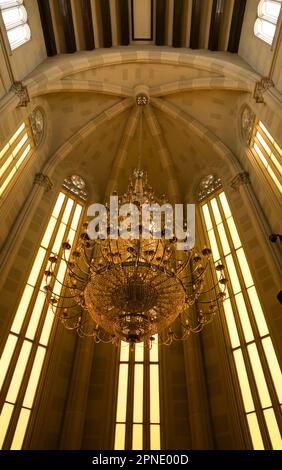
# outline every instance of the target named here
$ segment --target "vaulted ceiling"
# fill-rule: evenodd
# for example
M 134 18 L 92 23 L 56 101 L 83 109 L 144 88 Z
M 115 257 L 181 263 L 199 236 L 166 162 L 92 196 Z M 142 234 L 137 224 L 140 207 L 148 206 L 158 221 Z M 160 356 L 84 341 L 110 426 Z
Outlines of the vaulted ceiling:
M 60 168 L 65 175 L 74 171 L 85 179 L 92 195 L 102 200 L 116 188 L 121 194 L 126 188 L 130 175 L 137 163 L 140 108 L 136 104 L 136 96 L 141 93 L 147 95 L 149 102 L 144 108 L 142 140 L 143 166 L 148 173 L 150 182 L 158 193 L 165 193 L 172 199 L 180 201 L 188 196 L 190 201 L 201 178 L 212 171 L 229 178 L 233 171 L 238 171 L 240 164 L 234 155 L 238 154 L 239 136 L 238 115 L 243 102 L 250 98 L 257 75 L 240 58 L 222 53 L 218 56 L 209 52 L 196 54 L 192 52 L 176 54 L 172 48 L 163 48 L 161 54 L 155 45 L 145 48 L 116 48 L 114 52 L 81 52 L 72 56 L 64 55 L 55 57 L 38 68 L 26 83 L 31 98 L 40 102 L 45 108 L 49 124 L 52 128 L 45 171 L 50 174 L 56 175 Z
M 82 50 L 91 50 L 99 48 L 107 48 L 121 45 L 154 44 L 159 46 L 188 47 L 195 49 L 208 49 L 214 51 L 222 51 L 237 52 L 239 43 L 245 8 L 246 0 L 38 0 L 47 53 L 51 56 L 62 53 L 71 53 Z

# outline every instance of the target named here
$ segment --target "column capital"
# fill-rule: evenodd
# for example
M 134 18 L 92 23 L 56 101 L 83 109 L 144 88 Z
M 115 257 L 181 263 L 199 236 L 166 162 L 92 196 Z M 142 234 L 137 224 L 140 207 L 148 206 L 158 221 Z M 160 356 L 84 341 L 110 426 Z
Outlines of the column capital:
M 53 187 L 53 183 L 52 182 L 47 175 L 45 175 L 42 173 L 38 173 L 35 175 L 34 184 L 37 184 L 43 187 L 44 187 L 45 191 L 46 192 L 50 191 Z
M 249 172 L 239 172 L 230 182 L 230 187 L 234 190 L 232 191 L 238 192 L 241 185 L 250 184 Z

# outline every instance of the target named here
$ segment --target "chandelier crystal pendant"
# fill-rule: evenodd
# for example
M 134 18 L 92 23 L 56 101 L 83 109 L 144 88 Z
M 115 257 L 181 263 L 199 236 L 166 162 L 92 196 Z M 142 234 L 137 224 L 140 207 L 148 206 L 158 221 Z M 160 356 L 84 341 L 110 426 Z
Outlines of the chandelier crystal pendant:
M 183 251 L 177 250 L 177 238 L 173 235 L 168 239 L 163 222 L 157 239 L 153 222 L 145 234 L 142 224 L 138 225 L 138 237 L 125 239 L 120 236 L 114 239 L 108 236 L 103 239 L 94 239 L 89 238 L 88 223 L 85 222 L 77 243 L 73 250 L 68 241 L 64 242 L 59 255 L 51 255 L 46 273 L 46 295 L 54 313 L 67 329 L 74 330 L 81 336 L 91 336 L 97 342 L 110 342 L 116 344 L 121 340 L 133 344 L 139 342 L 151 345 L 154 335 L 159 334 L 159 343 L 169 345 L 172 341 L 186 339 L 191 332 L 196 333 L 213 320 L 220 304 L 225 298 L 227 280 L 224 274 L 224 266 L 219 262 L 216 267 L 217 277 L 215 282 L 212 271 L 213 262 L 210 249 L 205 246 L 202 250 L 190 249 Z M 141 151 L 139 151 L 138 167 L 134 172 L 127 191 L 118 201 L 123 204 L 133 204 L 138 207 L 148 204 L 163 204 L 167 202 L 165 196 L 157 198 L 147 182 L 147 176 L 141 168 Z M 61 260 L 67 264 L 67 272 L 60 294 L 54 288 L 58 267 Z M 136 103 L 142 108 L 148 101 L 139 96 Z M 112 228 L 109 223 L 106 230 L 109 236 L 112 232 Z M 124 217 L 117 214 L 119 224 L 123 223 Z M 107 205 L 107 212 L 111 211 Z

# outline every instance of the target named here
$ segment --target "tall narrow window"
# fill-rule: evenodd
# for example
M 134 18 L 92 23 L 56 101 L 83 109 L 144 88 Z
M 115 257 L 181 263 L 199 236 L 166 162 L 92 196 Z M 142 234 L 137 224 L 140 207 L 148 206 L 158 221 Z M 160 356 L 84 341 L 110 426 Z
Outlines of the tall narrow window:
M 128 343 L 121 342 L 119 370 L 117 402 L 114 449 L 121 450 L 127 449 L 138 450 L 146 449 L 157 450 L 161 449 L 160 434 L 160 413 L 159 390 L 159 368 L 158 339 L 156 335 L 151 350 L 147 350 L 142 343 L 136 344 L 131 351 Z
M 223 305 L 224 311 L 224 324 L 226 329 L 232 364 L 235 371 L 241 393 L 241 400 L 247 425 L 252 443 L 254 449 L 282 449 L 281 431 L 282 427 L 281 411 L 282 399 L 282 380 L 281 371 L 265 317 L 242 244 L 225 194 L 222 190 L 218 191 L 205 200 L 201 202 L 201 210 L 205 227 L 215 262 L 224 261 L 229 279 L 227 298 Z
M 13 320 L 8 337 L 0 358 L 0 448 L 17 450 L 22 448 L 31 414 L 33 409 L 37 391 L 50 345 L 50 341 L 55 317 L 45 297 L 44 288 L 46 283 L 45 274 L 50 256 L 55 256 L 61 252 L 62 242 L 67 240 L 73 244 L 83 211 L 83 202 L 68 191 L 61 191 L 58 197 L 36 255 Z M 54 291 L 60 293 L 66 270 L 66 262 L 60 262 L 56 269 L 57 273 Z
M 24 163 L 28 159 L 32 152 L 34 146 L 30 128 L 28 122 L 23 122 L 16 131 L 4 147 L 0 149 L 0 197 L 3 197 L 4 192 L 12 185 L 16 175 Z
M 258 121 L 254 128 L 252 137 L 251 142 L 251 149 L 262 169 L 266 169 L 268 175 L 281 194 L 282 192 L 282 151 L 281 149 L 262 122 Z
M 30 40 L 31 36 L 31 32 L 27 20 L 27 13 L 26 9 L 23 4 L 23 0 L 0 0 L 0 8 L 11 49 L 13 50 Z
M 281 0 L 261 0 L 258 5 L 257 12 L 257 18 L 254 25 L 254 34 L 261 39 L 267 43 L 271 45 L 273 41 L 280 12 L 281 6 Z

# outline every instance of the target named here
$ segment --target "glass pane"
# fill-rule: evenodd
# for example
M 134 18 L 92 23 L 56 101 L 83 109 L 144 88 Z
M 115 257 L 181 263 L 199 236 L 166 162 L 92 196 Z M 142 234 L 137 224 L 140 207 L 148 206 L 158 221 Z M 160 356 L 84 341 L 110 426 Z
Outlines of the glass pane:
M 126 364 L 121 364 L 120 363 L 118 388 L 117 409 L 116 421 L 119 422 L 126 422 L 126 415 L 127 395 L 128 373 L 128 365 Z
M 230 254 L 225 258 L 228 271 L 229 279 L 231 285 L 233 289 L 234 294 L 235 294 L 241 291 L 241 288 L 240 283 L 238 278 L 236 269 L 234 263 L 232 255 Z
M 142 450 L 143 448 L 143 425 L 141 424 L 133 424 L 132 446 L 132 450 Z
M 13 178 L 13 177 L 16 172 L 16 168 L 14 167 L 11 171 L 9 175 L 7 176 L 5 180 L 2 184 L 0 188 L 0 195 L 2 195 L 9 184 Z
M 217 224 L 221 223 L 222 220 L 221 217 L 218 205 L 216 200 L 215 198 L 211 200 L 211 204 L 214 216 L 216 223 Z
M 62 224 L 60 224 L 55 240 L 55 241 L 52 248 L 52 252 L 58 254 L 61 248 L 62 242 L 68 237 L 65 237 L 66 227 L 66 225 Z
M 237 256 L 241 270 L 244 280 L 245 284 L 247 288 L 253 285 L 254 284 L 253 280 L 245 254 L 243 248 L 240 248 L 240 249 L 236 251 Z
M 13 405 L 5 403 L 2 410 L 0 417 L 0 448 L 1 450 L 5 439 L 5 438 L 9 425 L 12 415 L 14 407 Z
M 20 413 L 16 429 L 12 443 L 10 450 L 20 450 L 22 447 L 26 431 L 30 416 L 31 411 L 26 409 L 22 409 Z
M 6 29 L 8 29 L 18 24 L 23 23 L 27 21 L 27 14 L 25 8 L 21 6 L 21 7 L 10 8 L 5 10 L 3 10 L 2 14 L 4 22 Z
M 33 287 L 26 285 L 25 289 L 22 296 L 19 306 L 15 315 L 13 323 L 11 328 L 11 332 L 17 333 L 18 335 L 20 331 L 25 318 L 28 307 L 33 293 Z
M 254 376 L 255 378 L 256 384 L 262 407 L 264 408 L 268 407 L 272 405 L 267 386 L 263 370 L 261 364 L 256 345 L 252 344 L 247 346 Z
M 0 170 L 0 177 L 2 176 L 10 165 L 13 164 L 13 158 L 11 154 L 5 161 L 1 167 Z
M 15 336 L 10 334 L 7 339 L 4 349 L 1 356 L 0 363 L 0 392 L 4 382 L 10 363 L 12 357 L 14 352 L 17 341 L 18 338 Z
M 279 190 L 281 193 L 282 191 L 282 186 L 280 182 L 274 172 L 270 166 L 268 166 L 267 170 L 273 181 Z
M 282 378 L 281 371 L 273 345 L 270 337 L 269 337 L 262 339 L 262 343 L 266 357 L 267 361 L 271 374 L 272 378 L 278 397 L 279 403 L 282 403 Z
M 133 422 L 138 423 L 142 423 L 143 421 L 143 364 L 135 364 L 134 369 L 134 384 L 133 415 Z
M 7 396 L 6 400 L 9 402 L 14 403 L 16 402 L 17 397 L 21 384 L 25 370 L 28 360 L 32 345 L 32 343 L 28 341 L 24 341 L 18 359 L 14 372 L 10 385 Z
M 46 254 L 46 250 L 44 248 L 40 247 L 39 249 L 32 268 L 30 275 L 28 279 L 28 284 L 35 286 L 37 280 L 40 274 L 40 272 L 43 266 L 44 259 Z
M 222 206 L 225 217 L 228 218 L 232 215 L 231 212 L 226 196 L 224 192 L 222 192 L 219 196 Z
M 271 157 L 271 159 L 274 164 L 276 167 L 280 175 L 282 175 L 282 166 L 279 162 L 275 155 L 272 152 Z
M 45 247 L 46 248 L 48 247 L 53 233 L 55 228 L 56 223 L 56 219 L 53 217 L 50 218 L 50 219 L 44 235 L 41 242 L 41 246 Z
M 61 262 L 59 269 L 57 273 L 56 279 L 57 279 L 54 286 L 53 291 L 56 295 L 59 295 L 62 289 L 62 284 L 64 280 L 65 275 L 67 268 L 67 266 L 65 262 Z
M 209 211 L 208 206 L 206 203 L 202 208 L 204 216 L 205 223 L 207 231 L 213 228 L 213 226 L 210 215 Z
M 82 206 L 79 204 L 77 204 L 73 218 L 71 225 L 71 228 L 75 230 L 78 228 L 79 221 L 81 214 L 82 210 Z
M 262 135 L 258 132 L 256 133 L 258 134 L 256 134 L 259 141 L 268 155 L 270 156 L 271 150 L 269 146 L 267 144 Z
M 231 303 L 229 299 L 226 299 L 223 303 L 224 311 L 229 334 L 232 347 L 235 348 L 239 346 L 240 344 L 236 325 L 235 321 L 232 307 Z
M 245 303 L 242 293 L 240 293 L 235 296 L 235 298 L 239 315 L 244 335 L 246 342 L 251 342 L 254 338 L 252 328 L 250 323 L 249 316 Z
M 159 423 L 160 421 L 160 414 L 159 393 L 159 366 L 156 364 L 150 364 L 150 423 Z
M 2 158 L 6 153 L 10 147 L 9 143 L 5 145 L 2 149 L 1 151 L 0 149 L 0 161 Z
M 72 208 L 74 204 L 74 200 L 70 198 L 69 198 L 67 202 L 67 204 L 62 218 L 62 222 L 66 224 L 68 223 L 69 219 L 72 209 Z
M 19 168 L 25 159 L 28 155 L 31 149 L 31 145 L 30 144 L 26 146 L 24 150 L 20 157 L 17 161 L 16 164 L 16 168 L 19 169 Z
M 144 343 L 136 343 L 135 346 L 135 362 L 143 362 L 144 360 Z
M 52 311 L 51 307 L 49 307 L 48 311 L 47 311 L 45 319 L 43 328 L 41 334 L 40 341 L 39 341 L 43 346 L 47 346 L 48 344 L 51 332 L 51 331 L 55 317 Z
M 123 342 L 122 340 L 120 350 L 120 361 L 123 362 L 127 362 L 129 359 L 129 343 Z
M 266 422 L 273 449 L 276 450 L 282 450 L 282 440 L 281 436 L 277 422 L 273 409 L 267 409 L 269 410 L 264 410 L 264 415 Z
M 114 450 L 124 450 L 125 448 L 125 437 L 126 425 L 124 424 L 116 424 L 115 431 L 115 437 Z
M 249 297 L 253 311 L 256 321 L 260 335 L 263 336 L 267 335 L 269 333 L 264 314 L 255 288 L 254 286 L 250 288 L 247 290 Z
M 58 218 L 59 215 L 63 204 L 66 196 L 62 193 L 59 194 L 59 195 L 53 211 L 52 216 L 55 216 L 53 217 Z
M 42 292 L 39 291 L 38 294 L 33 310 L 29 323 L 27 331 L 25 337 L 29 339 L 33 340 L 36 332 L 41 315 L 46 298 L 46 295 Z
M 264 165 L 266 168 L 268 164 L 268 163 L 265 157 L 256 143 L 254 144 L 254 148 L 257 154 Z
M 237 350 L 233 352 L 238 377 L 243 400 L 245 410 L 247 413 L 254 410 L 254 405 L 250 388 L 246 370 L 242 352 L 241 350 Z
M 22 123 L 15 133 L 14 134 L 9 141 L 9 144 L 12 145 L 13 143 L 19 135 L 25 128 L 25 123 Z
M 248 423 L 254 450 L 264 450 L 264 446 L 259 426 L 256 414 L 254 413 L 250 413 L 252 414 L 247 415 L 247 419 Z
M 160 425 L 150 425 L 150 450 L 159 450 L 161 449 L 160 438 Z
M 264 132 L 271 142 L 272 140 L 273 142 L 273 138 L 264 125 L 260 120 L 258 123 L 259 126 Z
M 15 147 L 13 151 L 13 156 L 16 157 L 18 153 L 28 139 L 28 135 L 26 132 Z
M 221 242 L 224 255 L 226 255 L 231 252 L 230 248 L 226 235 L 226 233 L 223 225 L 222 223 L 217 226 L 218 230 L 219 238 Z
M 220 259 L 220 255 L 218 249 L 218 247 L 215 236 L 214 231 L 213 229 L 212 229 L 208 231 L 208 235 L 210 244 L 210 249 L 211 247 L 213 257 L 215 262 L 219 260 Z
M 158 357 L 158 335 L 154 335 L 155 340 L 152 343 L 152 348 L 150 350 L 150 362 L 158 362 L 159 358 Z
M 25 395 L 23 403 L 23 406 L 28 408 L 32 408 L 34 399 L 40 376 L 45 356 L 46 350 L 45 348 L 39 346 L 35 357 L 33 365 Z
M 236 225 L 235 225 L 233 217 L 231 217 L 227 219 L 227 222 L 229 230 L 230 235 L 232 239 L 233 244 L 235 249 L 239 248 L 241 245 L 241 241 L 239 235 L 237 231 Z

